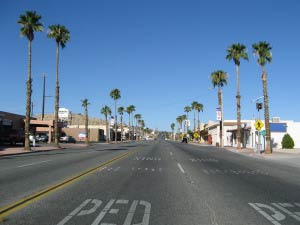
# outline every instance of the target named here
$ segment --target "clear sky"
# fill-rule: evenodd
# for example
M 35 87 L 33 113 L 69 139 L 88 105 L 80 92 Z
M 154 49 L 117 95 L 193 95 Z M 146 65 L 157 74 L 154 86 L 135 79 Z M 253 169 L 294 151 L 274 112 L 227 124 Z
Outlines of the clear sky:
M 262 95 L 261 71 L 252 52 L 252 44 L 259 41 L 268 41 L 272 46 L 273 62 L 267 65 L 270 117 L 278 116 L 282 119 L 300 120 L 299 94 L 300 34 L 300 1 L 296 0 L 205 0 L 83 0 L 70 1 L 54 0 L 48 1 L 32 0 L 28 1 L 2 0 L 0 4 L 1 50 L 0 60 L 1 92 L 0 98 L 1 110 L 19 114 L 25 114 L 25 99 L 27 72 L 27 38 L 20 38 L 20 27 L 17 23 L 19 16 L 27 10 L 34 10 L 42 16 L 42 22 L 45 28 L 43 33 L 37 33 L 33 42 L 32 57 L 32 65 L 34 114 L 40 114 L 42 110 L 42 73 L 47 75 L 46 94 L 54 96 L 55 86 L 55 41 L 46 37 L 48 26 L 54 24 L 63 24 L 70 30 L 71 40 L 61 52 L 59 72 L 60 86 L 60 106 L 70 109 L 73 113 L 83 113 L 80 100 L 86 98 L 91 102 L 89 113 L 91 117 L 101 118 L 100 109 L 105 105 L 114 106 L 108 92 L 115 88 L 120 89 L 122 97 L 117 106 L 135 105 L 148 127 L 163 130 L 170 130 L 170 123 L 175 122 L 177 116 L 184 114 L 183 108 L 193 101 L 198 101 L 204 105 L 204 111 L 201 115 L 202 122 L 216 119 L 217 91 L 213 89 L 209 77 L 211 72 L 221 69 L 229 74 L 228 85 L 224 87 L 224 119 L 236 119 L 236 88 L 234 63 L 225 60 L 226 48 L 233 43 L 240 42 L 247 46 L 250 62 L 242 61 L 240 68 L 241 96 L 241 107 L 242 119 L 250 119 L 257 115 L 255 104 L 250 101 Z M 54 113 L 54 98 L 48 97 L 46 100 L 45 113 Z

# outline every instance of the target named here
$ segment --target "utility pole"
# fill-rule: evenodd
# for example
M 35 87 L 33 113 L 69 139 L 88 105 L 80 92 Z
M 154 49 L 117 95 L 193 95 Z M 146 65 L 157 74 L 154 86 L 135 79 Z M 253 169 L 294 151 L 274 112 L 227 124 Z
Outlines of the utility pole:
M 45 74 L 43 74 L 43 91 L 42 106 L 42 118 L 40 119 L 44 120 L 44 114 L 45 100 Z

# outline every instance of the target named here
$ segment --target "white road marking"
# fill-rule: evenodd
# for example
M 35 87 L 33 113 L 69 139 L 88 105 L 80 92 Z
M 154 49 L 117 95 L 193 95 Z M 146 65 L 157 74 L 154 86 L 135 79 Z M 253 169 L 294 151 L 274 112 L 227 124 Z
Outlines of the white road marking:
M 133 200 L 128 211 L 123 225 L 149 225 L 151 208 L 151 203 L 141 200 Z M 75 216 L 84 216 L 95 213 L 95 212 L 100 206 L 103 202 L 97 199 L 86 199 L 83 203 L 57 224 L 58 225 L 73 224 L 68 222 Z M 104 220 L 107 214 L 111 214 L 115 216 L 120 212 L 120 209 L 112 207 L 116 204 L 121 204 L 128 205 L 130 200 L 118 199 L 120 200 L 111 199 L 105 206 L 100 213 L 96 218 L 91 225 L 117 225 L 113 223 L 100 222 Z M 142 222 L 133 224 L 134 217 L 136 212 L 137 208 L 139 208 L 139 213 L 142 209 L 144 212 L 143 218 L 139 216 L 141 215 L 136 215 Z M 87 209 L 83 210 L 86 206 Z
M 173 152 L 170 152 L 170 155 L 173 156 Z
M 74 216 L 83 208 L 93 199 L 88 199 L 86 200 L 78 207 L 74 210 L 67 216 L 56 225 L 63 225 L 65 224 Z
M 132 203 L 127 215 L 127 216 L 123 225 L 131 225 L 131 224 L 134 214 L 135 213 L 138 202 L 137 200 L 134 200 L 133 203 Z
M 184 170 L 180 163 L 177 163 L 177 165 L 183 174 L 184 173 L 186 172 Z
M 115 199 L 111 199 L 106 205 L 99 215 L 98 216 L 91 225 L 99 225 L 101 221 L 105 216 L 110 208 L 111 208 L 115 201 Z
M 287 217 L 272 207 L 268 205 L 259 203 L 247 203 L 252 207 L 253 207 L 256 211 L 262 215 L 268 220 L 275 225 L 281 225 L 278 221 L 286 220 L 284 219 Z M 273 213 L 272 216 L 271 216 L 260 208 L 265 208 Z
M 39 164 L 49 162 L 53 160 L 45 160 L 47 161 L 42 161 L 34 163 L 28 164 L 17 166 L 17 168 L 25 167 Z

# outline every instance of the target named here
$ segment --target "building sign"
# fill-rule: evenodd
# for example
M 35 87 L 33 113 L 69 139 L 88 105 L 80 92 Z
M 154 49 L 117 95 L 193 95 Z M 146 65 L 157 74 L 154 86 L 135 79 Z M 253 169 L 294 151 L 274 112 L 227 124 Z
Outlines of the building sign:
M 279 132 L 286 133 L 287 131 L 287 124 L 285 123 L 270 123 L 270 128 L 271 132 Z
M 58 115 L 59 119 L 66 120 L 67 120 L 69 116 L 70 110 L 69 110 L 65 108 L 59 108 Z

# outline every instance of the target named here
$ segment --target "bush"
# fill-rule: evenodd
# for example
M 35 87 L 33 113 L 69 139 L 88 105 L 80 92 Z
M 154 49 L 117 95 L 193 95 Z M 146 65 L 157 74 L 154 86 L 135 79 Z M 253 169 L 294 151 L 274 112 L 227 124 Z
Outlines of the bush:
M 289 134 L 285 134 L 282 140 L 281 145 L 282 143 L 282 148 L 285 149 L 293 149 L 294 147 L 294 142 L 292 138 Z

